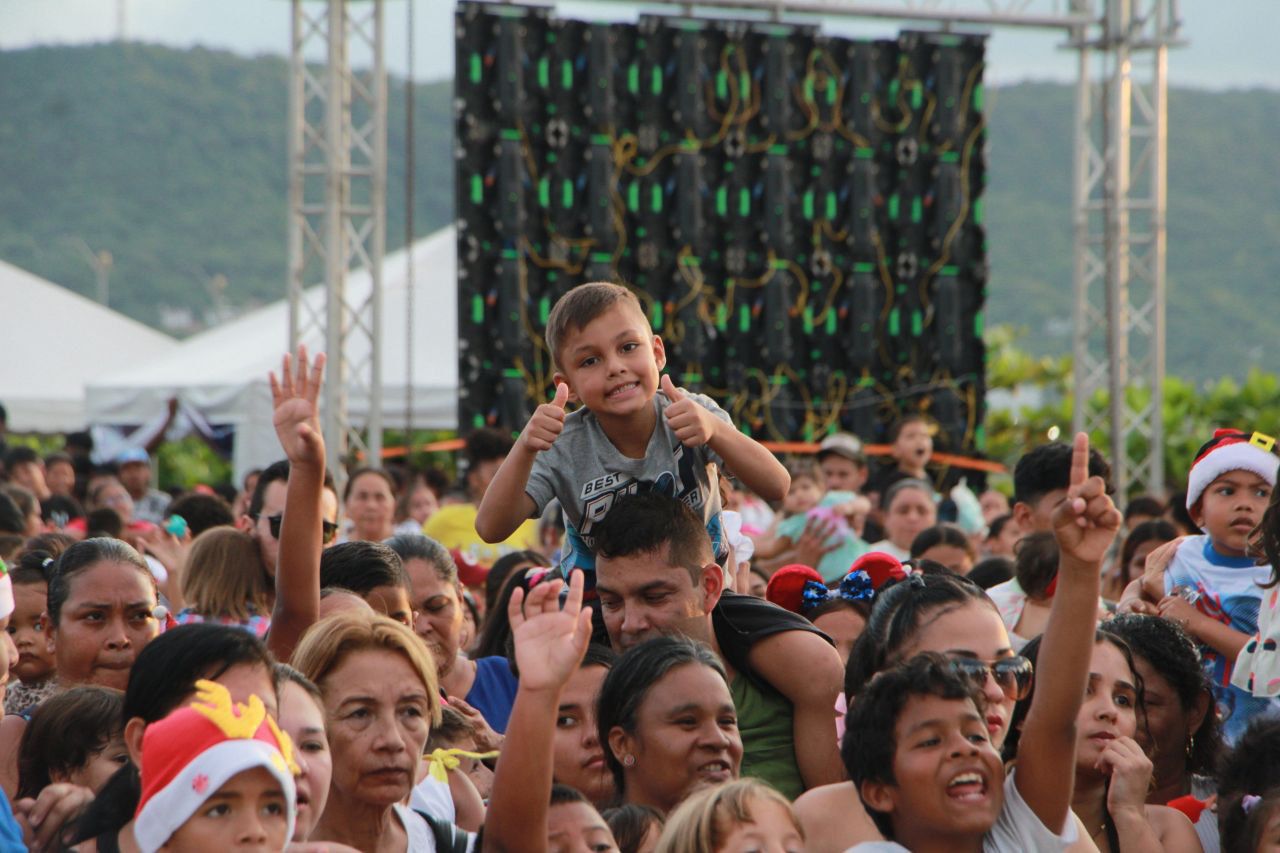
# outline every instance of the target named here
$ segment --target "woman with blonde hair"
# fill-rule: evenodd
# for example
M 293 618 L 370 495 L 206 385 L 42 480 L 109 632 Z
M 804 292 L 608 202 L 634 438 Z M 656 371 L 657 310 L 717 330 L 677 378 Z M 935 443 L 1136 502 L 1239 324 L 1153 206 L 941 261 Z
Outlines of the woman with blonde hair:
M 684 853 L 695 850 L 716 853 L 749 849 L 798 853 L 805 849 L 803 829 L 788 800 L 773 788 L 756 779 L 744 778 L 702 790 L 690 796 L 669 815 L 656 848 L 656 853 Z
M 176 618 L 179 624 L 209 621 L 246 628 L 260 638 L 264 637 L 270 625 L 270 609 L 269 598 L 262 572 L 257 543 L 250 535 L 230 527 L 214 527 L 195 537 L 185 561 L 180 584 L 182 604 Z
M 414 785 L 430 728 L 440 722 L 441 712 L 435 663 L 422 641 L 405 625 L 372 612 L 345 611 L 319 621 L 304 636 L 290 662 L 321 690 L 333 769 L 328 800 L 309 840 L 339 842 L 361 850 L 402 851 L 468 849 L 474 842 L 468 833 L 404 806 Z

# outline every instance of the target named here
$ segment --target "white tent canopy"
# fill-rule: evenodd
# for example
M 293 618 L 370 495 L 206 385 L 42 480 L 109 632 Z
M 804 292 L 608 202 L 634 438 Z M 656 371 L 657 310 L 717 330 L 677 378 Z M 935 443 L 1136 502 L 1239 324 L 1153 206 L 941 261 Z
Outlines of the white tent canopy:
M 87 408 L 92 424 L 121 427 L 148 423 L 167 411 L 171 399 L 195 410 L 210 424 L 231 426 L 236 430 L 234 461 L 237 476 L 282 457 L 271 423 L 271 407 L 267 373 L 278 368 L 288 344 L 288 302 L 281 300 L 182 342 L 171 355 L 98 379 L 88 387 Z M 457 374 L 456 321 L 456 237 L 450 226 L 413 244 L 414 290 L 411 383 L 407 359 L 408 253 L 403 249 L 384 257 L 382 328 L 374 338 L 381 344 L 384 428 L 403 428 L 406 424 L 406 403 L 412 386 L 412 425 L 416 428 L 453 428 L 456 424 Z M 348 301 L 354 304 L 366 298 L 372 284 L 367 270 L 352 271 L 346 282 Z M 352 391 L 347 407 L 352 423 L 361 424 L 368 415 L 368 399 Z M 315 316 L 324 316 L 324 287 L 311 287 L 304 296 Z M 322 334 L 314 333 L 302 339 L 312 353 L 325 350 Z M 368 355 L 353 346 L 346 355 L 352 363 L 362 363 Z
M 119 313 L 17 267 L 0 261 L 0 320 L 3 330 L 0 345 L 4 353 L 4 367 L 0 369 L 0 398 L 8 412 L 8 427 L 15 432 L 69 432 L 86 427 L 85 390 L 87 383 L 124 368 L 163 359 L 179 345 L 173 339 Z

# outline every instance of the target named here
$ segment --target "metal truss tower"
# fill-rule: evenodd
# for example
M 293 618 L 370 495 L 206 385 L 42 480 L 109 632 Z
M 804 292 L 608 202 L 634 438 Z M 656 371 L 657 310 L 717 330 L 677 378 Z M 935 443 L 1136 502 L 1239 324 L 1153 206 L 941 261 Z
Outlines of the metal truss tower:
M 1074 430 L 1109 428 L 1113 481 L 1119 494 L 1137 491 L 1160 493 L 1163 489 L 1163 383 L 1165 367 L 1165 308 L 1167 128 L 1167 49 L 1175 44 L 1179 23 L 1176 0 L 898 0 L 696 0 L 652 0 L 642 5 L 676 7 L 686 15 L 702 10 L 744 10 L 773 17 L 848 17 L 897 19 L 941 24 L 1056 29 L 1065 32 L 1079 57 L 1075 125 L 1073 196 L 1074 253 L 1073 276 L 1074 308 Z M 1108 407 L 1096 413 L 1091 405 L 1102 391 L 1108 395 Z
M 1133 491 L 1161 493 L 1164 487 L 1163 385 L 1165 373 L 1166 176 L 1167 172 L 1167 49 L 1174 41 L 1178 24 L 1171 0 L 1106 0 L 1098 26 L 1074 32 L 1071 43 L 1079 51 L 1079 67 L 1074 176 L 1074 429 L 1090 431 L 1107 423 L 1110 427 L 1113 480 L 1120 496 Z M 1106 410 L 1096 410 L 1092 404 L 1105 391 L 1109 400 Z M 1093 0 L 1073 0 L 1087 14 L 1092 13 Z
M 291 351 L 302 341 L 322 341 L 329 361 L 320 418 L 328 449 L 328 464 L 341 488 L 349 453 L 359 451 L 376 465 L 382 448 L 382 376 L 379 337 L 382 308 L 382 262 L 385 242 L 387 90 L 383 51 L 383 0 L 292 0 L 291 78 L 289 108 L 289 337 Z M 352 267 L 366 267 L 372 280 L 368 292 L 350 293 L 345 282 Z M 363 424 L 353 424 L 348 414 L 351 397 L 367 402 L 368 417 Z M 323 281 L 324 300 L 307 299 L 306 286 Z

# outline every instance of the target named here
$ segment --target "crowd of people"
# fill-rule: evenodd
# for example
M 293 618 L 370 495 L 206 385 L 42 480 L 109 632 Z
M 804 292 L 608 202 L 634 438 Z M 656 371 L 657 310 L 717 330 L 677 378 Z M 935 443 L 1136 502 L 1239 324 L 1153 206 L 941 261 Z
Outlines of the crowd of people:
M 595 282 L 566 293 L 546 320 L 557 388 L 517 435 L 480 428 L 467 437 L 461 480 L 403 466 L 354 468 L 336 486 L 317 418 L 325 356 L 286 355 L 270 386 L 282 458 L 231 488 L 214 484 L 172 496 L 156 489 L 145 448 L 95 466 L 83 435 L 47 457 L 16 442 L 4 449 L 0 505 L 0 690 L 0 850 L 157 851 L 799 851 L 1228 851 L 1280 850 L 1280 588 L 1272 568 L 1280 558 L 1274 440 L 1241 424 L 1207 435 L 1182 493 L 1169 497 L 1112 495 L 1107 462 L 1084 437 L 1028 448 L 1013 468 L 1011 495 L 951 482 L 932 461 L 932 423 L 910 413 L 893 426 L 888 464 L 875 466 L 856 435 L 832 433 L 809 455 L 783 460 L 741 432 L 711 398 L 679 388 L 664 371 L 666 352 L 631 292 Z

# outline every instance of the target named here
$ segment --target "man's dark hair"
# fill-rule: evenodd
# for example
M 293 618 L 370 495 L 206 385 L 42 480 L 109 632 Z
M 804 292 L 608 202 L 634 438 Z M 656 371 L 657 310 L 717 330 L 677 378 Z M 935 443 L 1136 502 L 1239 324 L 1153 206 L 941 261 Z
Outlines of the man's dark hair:
M 364 541 L 352 541 L 331 546 L 322 551 L 320 569 L 320 587 L 340 587 L 351 591 L 363 598 L 373 590 L 385 586 L 398 586 L 411 591 L 411 583 L 400 558 L 390 547 L 381 543 Z
M 26 520 L 17 503 L 7 494 L 0 490 L 0 533 L 7 533 L 17 535 L 24 535 L 26 528 Z
M 1014 474 L 1014 501 L 1032 505 L 1051 491 L 1069 488 L 1073 447 L 1060 441 L 1038 446 L 1022 456 L 1016 464 Z M 1090 448 L 1088 474 L 1103 478 L 1108 495 L 1114 490 L 1109 479 L 1111 470 L 1105 458 L 1096 449 Z
M 486 427 L 474 430 L 466 437 L 464 451 L 469 471 L 484 462 L 504 459 L 511 451 L 514 445 L 514 440 L 508 432 Z
M 988 526 L 988 530 L 986 538 L 989 540 L 998 538 L 1002 533 L 1005 526 L 1013 521 L 1013 515 L 1009 512 L 993 519 Z
M 3 456 L 3 466 L 6 472 L 12 473 L 16 466 L 29 463 L 40 464 L 41 458 L 38 452 L 33 448 L 20 445 L 7 448 Z
M 937 697 L 943 699 L 972 701 L 980 714 L 985 710 L 982 692 L 957 671 L 949 659 L 939 653 L 924 653 L 897 667 L 878 673 L 855 698 L 848 713 L 840 757 L 861 800 L 863 782 L 897 784 L 893 769 L 897 746 L 895 732 L 898 719 L 910 700 L 917 697 Z M 863 798 L 863 805 L 885 839 L 893 840 L 895 836 L 891 815 L 874 810 Z
M 590 282 L 573 288 L 557 300 L 548 317 L 545 330 L 545 337 L 554 365 L 563 371 L 564 366 L 560 357 L 560 349 L 564 344 L 566 335 L 571 331 L 581 329 L 616 305 L 622 304 L 631 306 L 648 326 L 644 311 L 636 295 L 625 287 L 617 284 L 602 282 Z
M 1004 556 L 991 556 L 979 561 L 966 576 L 970 580 L 985 590 L 989 590 L 993 587 L 1012 579 L 1014 565 L 1013 560 Z
M 124 526 L 123 521 L 119 513 L 108 507 L 90 511 L 86 516 L 86 530 L 89 537 L 101 537 L 118 538 L 123 534 Z
M 193 538 L 208 529 L 219 526 L 230 526 L 236 522 L 230 505 L 220 497 L 197 493 L 191 493 L 175 500 L 168 507 L 167 514 L 178 516 L 184 519 Z
M 608 515 L 591 529 L 597 554 L 606 558 L 615 558 L 664 552 L 668 565 L 686 568 L 696 584 L 701 572 L 701 568 L 714 560 L 711 541 L 701 518 L 682 501 L 654 492 L 625 496 L 614 503 Z
M 251 497 L 247 512 L 252 519 L 257 519 L 262 510 L 266 488 L 273 482 L 282 481 L 287 483 L 289 476 L 290 466 L 288 460 L 280 460 L 266 467 L 260 474 Z
M 1141 515 L 1159 518 L 1163 516 L 1164 506 L 1159 500 L 1149 495 L 1139 495 L 1131 500 L 1124 509 L 1124 520 L 1127 524 L 1134 515 Z

